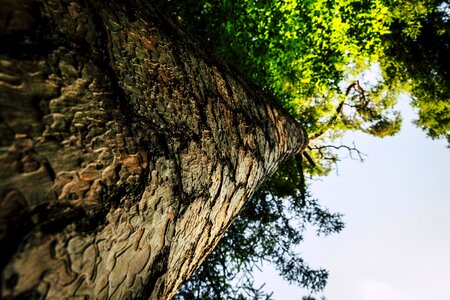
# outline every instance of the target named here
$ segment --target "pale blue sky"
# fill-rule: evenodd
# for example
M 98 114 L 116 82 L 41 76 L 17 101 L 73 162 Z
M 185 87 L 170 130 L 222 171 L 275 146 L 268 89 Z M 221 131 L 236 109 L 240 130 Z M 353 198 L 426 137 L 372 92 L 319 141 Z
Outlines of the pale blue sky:
M 312 191 L 315 197 L 332 211 L 338 211 L 345 214 L 346 227 L 342 233 L 327 237 L 316 237 L 312 232 L 307 234 L 306 238 L 300 249 L 305 259 L 314 267 L 323 267 L 329 270 L 330 274 L 328 285 L 323 294 L 330 300 L 443 300 L 450 299 L 450 149 L 446 148 L 446 142 L 427 139 L 424 132 L 411 123 L 416 117 L 414 112 L 403 98 L 400 107 L 404 121 L 400 134 L 393 137 L 380 139 L 361 134 L 348 135 L 345 140 L 350 145 L 354 140 L 358 148 L 368 155 L 363 163 L 348 159 L 343 161 L 339 165 L 338 175 L 334 173 L 312 185 Z M 262 274 L 257 276 L 257 282 L 266 282 L 266 290 L 273 290 L 275 300 L 290 300 L 299 299 L 307 293 L 300 289 L 289 285 L 275 276 L 276 272 L 268 265 Z

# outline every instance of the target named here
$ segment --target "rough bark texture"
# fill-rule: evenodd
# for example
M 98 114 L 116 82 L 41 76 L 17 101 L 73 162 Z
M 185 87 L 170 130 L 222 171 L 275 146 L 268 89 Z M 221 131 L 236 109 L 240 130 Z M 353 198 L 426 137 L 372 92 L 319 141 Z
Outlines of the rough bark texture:
M 299 125 L 258 89 L 200 50 L 199 46 L 167 20 L 150 4 L 143 1 L 122 2 L 118 0 L 106 3 L 78 0 L 0 0 L 0 240 L 1 298 L 66 298 L 123 299 L 136 298 L 169 299 L 215 246 L 229 224 L 262 182 L 288 156 L 301 150 L 307 143 Z

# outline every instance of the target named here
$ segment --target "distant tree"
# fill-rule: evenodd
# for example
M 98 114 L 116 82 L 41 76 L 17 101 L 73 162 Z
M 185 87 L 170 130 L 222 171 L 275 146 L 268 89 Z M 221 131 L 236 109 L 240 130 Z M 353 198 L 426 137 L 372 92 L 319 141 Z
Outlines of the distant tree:
M 383 42 L 385 46 L 380 61 L 384 72 L 383 76 L 392 88 L 402 88 L 411 93 L 413 100 L 412 105 L 418 109 L 419 118 L 415 123 L 426 132 L 430 138 L 445 138 L 450 145 L 450 23 L 450 7 L 448 1 L 422 0 L 420 1 L 391 1 L 393 16 L 389 35 L 384 35 Z

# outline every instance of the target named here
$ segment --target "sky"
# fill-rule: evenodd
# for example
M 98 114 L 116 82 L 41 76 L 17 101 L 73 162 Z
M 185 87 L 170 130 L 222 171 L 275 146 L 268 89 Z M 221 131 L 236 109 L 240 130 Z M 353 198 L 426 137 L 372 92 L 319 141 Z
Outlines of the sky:
M 326 237 L 317 237 L 312 229 L 308 232 L 299 250 L 311 267 L 327 269 L 330 274 L 327 287 L 319 296 L 324 296 L 329 300 L 440 300 L 450 299 L 450 152 L 445 142 L 427 138 L 424 132 L 413 125 L 411 120 L 416 119 L 416 114 L 408 104 L 404 96 L 399 105 L 403 119 L 402 129 L 396 136 L 381 139 L 362 134 L 350 134 L 343 141 L 351 145 L 354 140 L 358 149 L 367 155 L 363 163 L 348 158 L 339 163 L 338 171 L 313 183 L 311 189 L 314 196 L 331 211 L 343 213 L 346 227 L 341 233 Z M 266 282 L 265 290 L 274 291 L 273 298 L 277 300 L 296 300 L 309 293 L 304 290 L 290 285 L 276 275 L 277 271 L 267 264 L 255 278 L 257 283 Z

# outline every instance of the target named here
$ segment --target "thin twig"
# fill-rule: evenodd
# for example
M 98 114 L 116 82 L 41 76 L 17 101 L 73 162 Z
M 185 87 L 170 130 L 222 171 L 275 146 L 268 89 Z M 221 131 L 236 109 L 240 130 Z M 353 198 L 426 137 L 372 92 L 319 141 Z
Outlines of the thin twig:
M 325 158 L 325 154 L 324 156 L 323 151 L 324 149 L 328 149 L 330 148 L 338 150 L 345 149 L 347 150 L 351 159 L 355 159 L 354 154 L 355 152 L 358 156 L 357 160 L 364 161 L 364 156 L 368 156 L 367 155 L 363 153 L 353 145 L 352 147 L 347 145 L 337 145 L 339 146 L 333 145 L 322 145 L 320 146 L 312 146 L 311 149 L 313 150 L 317 150 L 321 156 L 321 157 Z

